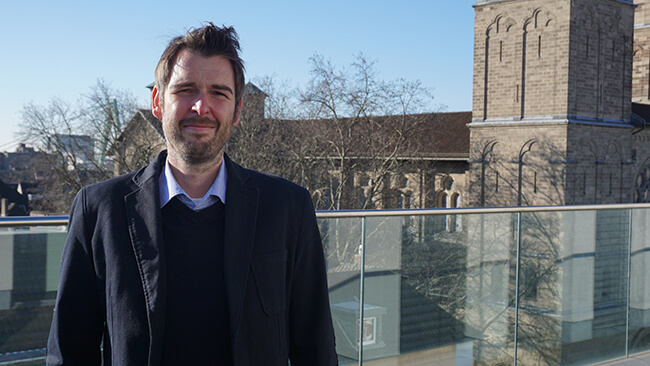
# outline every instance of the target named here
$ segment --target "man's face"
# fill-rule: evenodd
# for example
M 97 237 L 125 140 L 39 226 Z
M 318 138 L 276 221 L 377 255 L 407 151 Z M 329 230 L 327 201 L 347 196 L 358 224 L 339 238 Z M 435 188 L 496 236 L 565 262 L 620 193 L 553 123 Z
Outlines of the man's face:
M 232 127 L 239 122 L 239 108 L 235 116 L 236 107 L 234 75 L 230 62 L 222 56 L 203 57 L 184 50 L 178 55 L 164 94 L 163 102 L 160 98 L 159 91 L 154 87 L 152 95 L 152 110 L 155 117 L 161 118 L 170 159 L 181 159 L 187 164 L 193 166 L 217 164 L 221 161 L 224 147 L 231 133 Z

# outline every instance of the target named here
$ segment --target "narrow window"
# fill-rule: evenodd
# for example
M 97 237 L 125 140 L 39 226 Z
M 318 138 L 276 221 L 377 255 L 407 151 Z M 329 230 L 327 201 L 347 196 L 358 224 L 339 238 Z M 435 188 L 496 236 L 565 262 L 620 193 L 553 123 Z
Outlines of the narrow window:
M 499 61 L 502 61 L 503 59 L 503 41 L 500 41 L 500 48 L 499 57 Z
M 516 96 L 515 100 L 518 104 L 519 100 L 519 84 L 517 84 L 516 87 Z
M 609 195 L 613 194 L 612 193 L 613 181 L 613 175 L 610 171 L 609 178 Z
M 496 192 L 500 191 L 499 190 L 499 173 L 497 170 L 496 175 L 495 193 Z
M 542 37 L 543 36 L 539 35 L 538 42 L 538 58 L 541 58 L 541 51 Z
M 534 172 L 534 193 L 537 193 L 537 172 Z

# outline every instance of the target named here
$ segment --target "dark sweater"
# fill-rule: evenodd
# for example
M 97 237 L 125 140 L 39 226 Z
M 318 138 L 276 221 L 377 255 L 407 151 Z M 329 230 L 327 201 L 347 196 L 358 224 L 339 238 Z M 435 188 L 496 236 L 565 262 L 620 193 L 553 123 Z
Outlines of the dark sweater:
M 167 290 L 165 329 L 162 365 L 227 365 L 232 364 L 223 264 L 224 260 L 224 225 L 225 207 L 220 201 L 198 212 L 193 211 L 175 197 L 162 208 L 163 235 L 166 254 Z

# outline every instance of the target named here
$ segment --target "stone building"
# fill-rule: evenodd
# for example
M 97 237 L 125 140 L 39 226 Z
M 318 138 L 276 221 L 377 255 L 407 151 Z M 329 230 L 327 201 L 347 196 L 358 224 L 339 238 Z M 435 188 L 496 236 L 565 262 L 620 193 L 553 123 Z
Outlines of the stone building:
M 631 202 L 634 195 L 631 183 L 635 174 L 633 136 L 638 129 L 632 118 L 632 63 L 635 7 L 631 0 L 479 0 L 475 6 L 475 43 L 473 117 L 470 126 L 471 135 L 470 162 L 470 206 L 560 205 Z
M 648 22 L 650 1 L 614 0 L 476 0 L 475 11 L 474 90 L 472 121 L 470 128 L 469 206 L 509 206 L 564 205 L 649 202 L 650 160 L 650 132 L 644 125 L 649 121 L 650 69 Z M 518 361 L 528 364 L 573 364 L 625 346 L 628 340 L 614 329 L 624 327 L 627 311 L 625 274 L 628 268 L 627 247 L 621 247 L 632 225 L 628 214 L 617 211 L 573 213 L 532 213 L 522 218 L 522 232 L 518 232 L 507 216 L 468 217 L 466 227 L 492 227 L 492 235 L 474 236 L 470 229 L 466 233 L 470 248 L 491 248 L 490 254 L 482 255 L 474 250 L 468 257 L 481 259 L 468 265 L 468 302 L 481 304 L 465 314 L 468 324 L 485 332 L 485 340 L 474 349 L 476 365 L 511 361 L 513 329 L 514 282 L 498 280 L 518 276 L 520 283 Z M 650 307 L 650 294 L 640 289 L 639 294 L 629 306 L 634 325 L 639 331 L 630 335 L 629 349 L 647 347 Z M 640 248 L 632 247 L 635 268 L 644 268 L 650 258 Z M 647 288 L 647 281 L 642 273 L 632 274 L 637 289 Z M 522 258 L 518 274 L 511 259 L 517 249 Z M 650 233 L 639 230 L 640 236 L 645 238 Z

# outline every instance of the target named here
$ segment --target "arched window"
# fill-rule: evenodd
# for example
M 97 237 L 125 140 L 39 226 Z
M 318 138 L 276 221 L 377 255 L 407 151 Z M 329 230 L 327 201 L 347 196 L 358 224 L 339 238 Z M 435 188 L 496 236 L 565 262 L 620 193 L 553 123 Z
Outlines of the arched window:
M 437 207 L 442 208 L 447 208 L 448 206 L 448 194 L 445 192 L 443 191 L 438 194 L 438 200 Z

